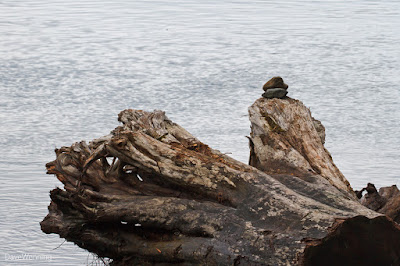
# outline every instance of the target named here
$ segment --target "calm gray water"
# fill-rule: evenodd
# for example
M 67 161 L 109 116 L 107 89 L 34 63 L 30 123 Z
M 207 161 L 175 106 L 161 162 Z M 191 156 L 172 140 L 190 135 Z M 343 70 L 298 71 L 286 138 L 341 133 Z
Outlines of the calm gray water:
M 54 148 L 82 140 L 89 140 L 106 134 L 117 125 L 117 112 L 127 108 L 166 110 L 168 116 L 206 143 L 247 163 L 248 149 L 246 136 L 249 132 L 247 109 L 262 93 L 261 86 L 272 76 L 281 75 L 289 85 L 289 96 L 302 100 L 325 126 L 327 133 L 326 146 L 337 164 L 355 189 L 373 181 L 378 187 L 395 184 L 400 185 L 399 140 L 400 120 L 400 2 L 387 0 L 323 1 L 216 1 L 195 0 L 175 1 L 32 1 L 0 0 L 0 7 L 0 164 L 0 265 L 82 265 L 95 263 L 92 256 L 70 243 L 65 243 L 56 235 L 41 233 L 39 223 L 47 213 L 48 191 L 61 184 L 54 177 L 45 174 L 45 163 L 54 159 Z M 23 255 L 31 255 L 19 261 Z

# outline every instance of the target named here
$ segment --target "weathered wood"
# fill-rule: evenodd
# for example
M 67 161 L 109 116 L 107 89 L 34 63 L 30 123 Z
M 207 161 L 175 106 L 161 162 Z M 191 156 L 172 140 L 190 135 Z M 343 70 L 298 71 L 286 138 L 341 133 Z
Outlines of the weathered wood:
M 313 175 L 317 175 L 321 176 L 327 180 L 334 186 L 349 193 L 353 193 L 349 183 L 333 162 L 332 157 L 323 145 L 325 140 L 325 130 L 321 123 L 312 117 L 310 110 L 299 101 L 291 98 L 282 99 L 271 99 L 259 98 L 249 109 L 251 125 L 251 152 L 250 165 L 271 174 L 284 173 L 302 176 Z
M 162 111 L 147 112 L 139 110 L 126 110 L 121 112 L 118 118 L 123 124 L 108 135 L 89 143 L 81 142 L 56 150 L 56 159 L 46 165 L 49 174 L 55 174 L 64 185 L 64 189 L 57 188 L 52 191 L 49 213 L 41 223 L 42 230 L 46 233 L 55 233 L 100 256 L 112 258 L 114 265 L 150 264 L 167 263 L 222 265 L 290 265 L 309 262 L 323 253 L 314 252 L 306 258 L 304 251 L 328 235 L 334 222 L 361 215 L 367 218 L 353 222 L 366 227 L 379 214 L 361 205 L 357 200 L 347 181 L 333 163 L 329 154 L 324 148 L 308 109 L 304 109 L 299 101 L 288 99 L 259 100 L 249 109 L 252 125 L 250 166 L 237 161 L 201 142 L 181 127 L 168 119 Z M 280 154 L 275 163 L 269 162 L 274 151 Z M 380 230 L 380 224 L 373 229 Z M 392 256 L 400 256 L 399 251 Z M 263 157 L 266 152 L 269 157 Z

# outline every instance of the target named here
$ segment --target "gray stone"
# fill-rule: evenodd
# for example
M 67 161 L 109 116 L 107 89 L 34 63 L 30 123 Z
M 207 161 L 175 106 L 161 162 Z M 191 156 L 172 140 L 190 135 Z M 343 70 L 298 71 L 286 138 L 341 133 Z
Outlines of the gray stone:
M 288 91 L 282 88 L 271 88 L 273 89 L 269 89 L 261 95 L 265 98 L 271 99 L 272 98 L 282 98 L 286 96 L 287 92 Z

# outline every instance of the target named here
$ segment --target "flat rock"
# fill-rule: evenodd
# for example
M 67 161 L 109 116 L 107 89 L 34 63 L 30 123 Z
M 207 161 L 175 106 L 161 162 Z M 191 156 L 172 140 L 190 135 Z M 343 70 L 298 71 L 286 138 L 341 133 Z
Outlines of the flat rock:
M 268 99 L 277 98 L 282 98 L 286 96 L 287 94 L 287 90 L 282 88 L 273 88 L 268 90 L 262 94 L 263 97 Z
M 265 91 L 266 91 L 273 88 L 279 88 L 288 89 L 288 85 L 284 83 L 283 79 L 282 78 L 278 76 L 279 77 L 274 77 L 269 80 L 269 81 L 264 84 L 263 89 Z

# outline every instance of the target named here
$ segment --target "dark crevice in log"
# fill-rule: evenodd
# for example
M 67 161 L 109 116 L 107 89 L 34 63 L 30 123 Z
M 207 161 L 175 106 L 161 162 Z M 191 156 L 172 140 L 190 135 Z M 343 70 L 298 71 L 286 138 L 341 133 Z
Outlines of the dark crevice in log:
M 358 216 L 353 218 L 347 219 L 338 224 L 327 236 L 319 240 L 309 241 L 303 255 L 300 260 L 300 264 L 305 266 L 334 265 L 400 265 L 400 227 L 395 223 L 382 216 L 372 219 L 361 216 Z

